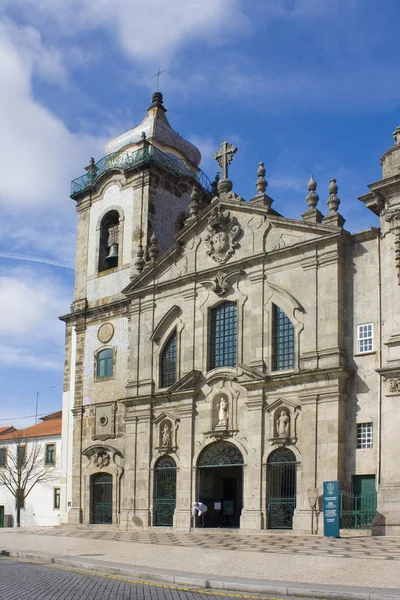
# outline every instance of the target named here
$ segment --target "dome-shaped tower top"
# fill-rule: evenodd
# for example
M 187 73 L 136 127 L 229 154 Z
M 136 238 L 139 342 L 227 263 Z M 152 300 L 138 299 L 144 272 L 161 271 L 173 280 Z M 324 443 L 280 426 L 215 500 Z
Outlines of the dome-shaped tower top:
M 201 160 L 201 155 L 198 149 L 191 143 L 180 136 L 177 132 L 172 129 L 166 116 L 166 109 L 163 104 L 163 97 L 162 93 L 157 91 L 152 96 L 152 101 L 148 109 L 147 114 L 141 123 L 132 129 L 112 139 L 106 146 L 106 152 L 109 154 L 120 150 L 127 146 L 134 146 L 141 142 L 143 131 L 146 135 L 146 139 L 164 152 L 172 151 L 173 154 L 177 154 L 186 159 L 191 163 L 198 166 Z

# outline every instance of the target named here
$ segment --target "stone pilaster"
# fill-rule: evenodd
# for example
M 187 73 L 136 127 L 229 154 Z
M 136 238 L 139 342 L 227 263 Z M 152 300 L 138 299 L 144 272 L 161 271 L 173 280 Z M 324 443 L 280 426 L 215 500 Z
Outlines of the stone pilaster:
M 180 460 L 177 475 L 176 507 L 174 517 L 174 528 L 179 531 L 189 531 L 191 526 L 191 506 L 193 501 L 195 501 L 194 494 L 192 487 L 192 462 L 193 458 L 192 435 L 194 410 L 193 399 L 189 398 L 183 405 L 178 406 L 177 410 L 180 420 L 178 435 L 179 456 Z
M 262 499 L 264 495 L 262 492 L 262 462 L 264 445 L 263 440 L 264 436 L 263 425 L 263 410 L 264 402 L 262 389 L 256 389 L 248 392 L 248 398 L 246 402 L 247 412 L 247 431 L 248 447 L 247 464 L 244 468 L 244 476 L 243 507 L 240 520 L 240 529 L 248 531 L 256 531 L 262 529 L 263 523 Z

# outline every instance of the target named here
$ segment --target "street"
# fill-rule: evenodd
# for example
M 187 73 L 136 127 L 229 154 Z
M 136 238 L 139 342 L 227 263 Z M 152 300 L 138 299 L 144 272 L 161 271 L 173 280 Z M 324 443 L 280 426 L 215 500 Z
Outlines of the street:
M 148 600 L 217 600 L 219 596 L 218 592 L 209 591 L 201 593 L 183 587 L 179 588 L 160 584 L 136 583 L 120 576 L 94 575 L 88 574 L 58 567 L 51 567 L 5 558 L 0 558 L 0 600 L 129 600 L 133 599 Z M 224 599 L 235 598 L 256 598 L 256 596 L 239 594 L 230 596 L 224 593 Z

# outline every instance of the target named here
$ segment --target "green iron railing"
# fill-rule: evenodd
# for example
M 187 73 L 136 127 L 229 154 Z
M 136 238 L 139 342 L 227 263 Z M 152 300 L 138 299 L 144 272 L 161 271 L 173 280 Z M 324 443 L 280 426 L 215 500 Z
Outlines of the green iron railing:
M 127 171 L 134 168 L 144 167 L 144 165 L 153 163 L 178 176 L 187 179 L 196 180 L 203 188 L 206 192 L 211 193 L 212 187 L 210 180 L 200 168 L 186 160 L 167 154 L 155 147 L 150 142 L 146 142 L 143 147 L 135 150 L 120 150 L 104 157 L 92 166 L 92 168 L 84 175 L 75 179 L 71 183 L 70 196 L 73 198 L 77 195 L 93 187 L 101 175 L 108 171 Z
M 372 520 L 376 511 L 377 503 L 377 493 L 374 492 L 361 495 L 357 495 L 343 491 L 340 491 L 340 528 L 345 529 L 369 529 L 372 525 Z

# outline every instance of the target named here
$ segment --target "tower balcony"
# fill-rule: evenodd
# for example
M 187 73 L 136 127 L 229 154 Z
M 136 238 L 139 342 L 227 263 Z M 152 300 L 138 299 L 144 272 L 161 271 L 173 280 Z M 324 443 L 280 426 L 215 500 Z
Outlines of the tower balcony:
M 75 179 L 71 182 L 70 197 L 76 200 L 81 195 L 93 188 L 101 177 L 106 173 L 124 173 L 133 170 L 141 170 L 155 165 L 172 174 L 190 183 L 198 183 L 204 190 L 206 194 L 212 194 L 212 186 L 211 182 L 207 176 L 200 168 L 186 160 L 161 151 L 150 142 L 146 141 L 141 148 L 133 149 L 122 149 L 118 151 L 107 155 L 97 162 L 90 164 L 87 168 L 87 173 Z

